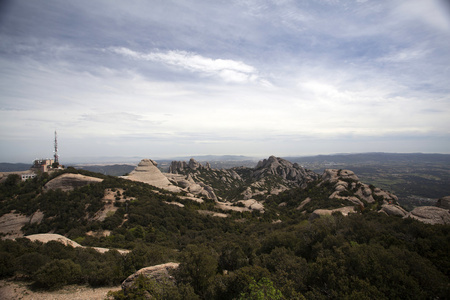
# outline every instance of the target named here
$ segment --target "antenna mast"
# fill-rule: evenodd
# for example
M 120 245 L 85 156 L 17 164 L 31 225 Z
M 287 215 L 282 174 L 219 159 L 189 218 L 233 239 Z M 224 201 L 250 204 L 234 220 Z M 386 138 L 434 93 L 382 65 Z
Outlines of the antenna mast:
M 57 143 L 57 133 L 55 129 L 54 149 L 54 163 L 59 164 L 58 148 Z

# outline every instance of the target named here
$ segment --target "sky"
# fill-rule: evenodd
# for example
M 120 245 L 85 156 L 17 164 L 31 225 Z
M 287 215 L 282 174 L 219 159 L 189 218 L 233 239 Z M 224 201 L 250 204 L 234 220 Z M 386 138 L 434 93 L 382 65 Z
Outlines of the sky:
M 161 158 L 202 155 L 295 156 L 338 153 L 399 152 L 450 153 L 450 5 L 444 0 L 197 0 L 188 1 L 176 0 L 84 0 L 70 1 L 40 0 L 0 1 L 0 162 L 30 162 L 37 158 L 52 157 L 55 129 L 58 134 L 58 148 L 61 162 L 94 160 L 100 157 L 124 157 Z

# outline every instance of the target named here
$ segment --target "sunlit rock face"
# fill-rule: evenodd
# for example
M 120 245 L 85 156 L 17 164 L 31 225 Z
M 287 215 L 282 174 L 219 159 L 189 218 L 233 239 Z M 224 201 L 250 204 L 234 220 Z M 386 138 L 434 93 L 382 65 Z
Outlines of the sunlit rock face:
M 65 173 L 53 179 L 46 183 L 44 187 L 44 191 L 53 190 L 59 189 L 63 191 L 70 191 L 75 189 L 81 187 L 94 183 L 102 182 L 104 179 L 78 174 Z
M 181 189 L 171 183 L 168 179 L 157 167 L 157 163 L 150 159 L 142 159 L 136 168 L 129 174 L 130 175 L 123 177 L 127 179 L 146 183 L 156 187 L 164 189 L 175 192 L 179 192 Z

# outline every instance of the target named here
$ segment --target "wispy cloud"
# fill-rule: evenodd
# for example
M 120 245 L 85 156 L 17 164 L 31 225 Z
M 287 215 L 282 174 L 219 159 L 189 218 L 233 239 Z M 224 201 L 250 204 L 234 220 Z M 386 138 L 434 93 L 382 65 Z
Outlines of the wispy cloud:
M 114 53 L 120 54 L 134 59 L 148 61 L 157 62 L 189 71 L 211 76 L 217 76 L 227 82 L 245 83 L 252 82 L 263 82 L 263 79 L 259 76 L 258 72 L 254 67 L 244 63 L 244 62 L 226 59 L 214 59 L 202 56 L 198 54 L 184 51 L 175 50 L 164 52 L 155 52 L 143 53 L 122 47 L 113 47 L 108 49 Z
M 450 147 L 450 90 L 448 84 L 450 76 L 450 6 L 443 0 L 347 0 L 287 0 L 175 1 L 100 1 L 80 0 L 67 2 L 11 1 L 9 13 L 2 15 L 0 35 L 0 134 L 1 155 L 14 157 L 19 149 L 33 149 L 56 127 L 61 134 L 62 153 L 72 151 L 82 156 L 88 151 L 79 147 L 92 143 L 97 152 L 119 155 L 136 154 L 162 156 L 193 153 L 290 154 L 372 151 L 424 151 L 447 152 Z

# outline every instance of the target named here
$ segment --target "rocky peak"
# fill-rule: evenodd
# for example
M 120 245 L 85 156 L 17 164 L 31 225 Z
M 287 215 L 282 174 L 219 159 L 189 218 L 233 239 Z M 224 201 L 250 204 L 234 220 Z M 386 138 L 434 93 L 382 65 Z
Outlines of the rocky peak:
M 268 157 L 270 158 L 259 161 L 253 173 L 253 177 L 258 180 L 263 178 L 268 175 L 279 175 L 282 179 L 295 184 L 299 186 L 306 186 L 307 183 L 314 180 L 318 178 L 317 174 L 302 167 L 299 164 L 295 163 L 294 164 L 284 159 L 273 156 Z
M 158 163 L 150 159 L 142 159 L 139 163 L 135 170 L 138 171 L 141 169 L 148 169 L 145 167 L 153 166 L 157 167 Z
M 331 199 L 338 199 L 347 200 L 353 203 L 364 207 L 365 203 L 373 203 L 376 201 L 380 201 L 384 204 L 394 205 L 398 203 L 398 198 L 393 194 L 378 188 L 373 187 L 361 182 L 354 172 L 349 170 L 326 169 L 321 177 L 321 184 L 329 182 L 333 184 L 334 188 L 334 192 L 328 197 Z M 405 215 L 407 211 L 403 211 L 398 207 L 387 206 L 382 209 L 387 214 Z
M 205 166 L 198 162 L 193 158 L 191 158 L 187 164 L 185 161 L 172 161 L 168 172 L 174 174 L 179 174 L 179 173 L 183 174 L 188 170 L 197 171 L 195 170 L 202 169 L 211 169 L 211 165 L 207 162 Z
M 142 182 L 161 188 L 169 190 L 169 191 L 178 192 L 181 190 L 172 184 L 161 172 L 157 167 L 157 163 L 150 159 L 142 159 L 137 166 L 128 176 L 124 176 L 124 178 L 131 180 Z
M 193 158 L 192 157 L 189 161 L 188 165 L 191 170 L 196 170 L 202 166 L 202 165 Z

